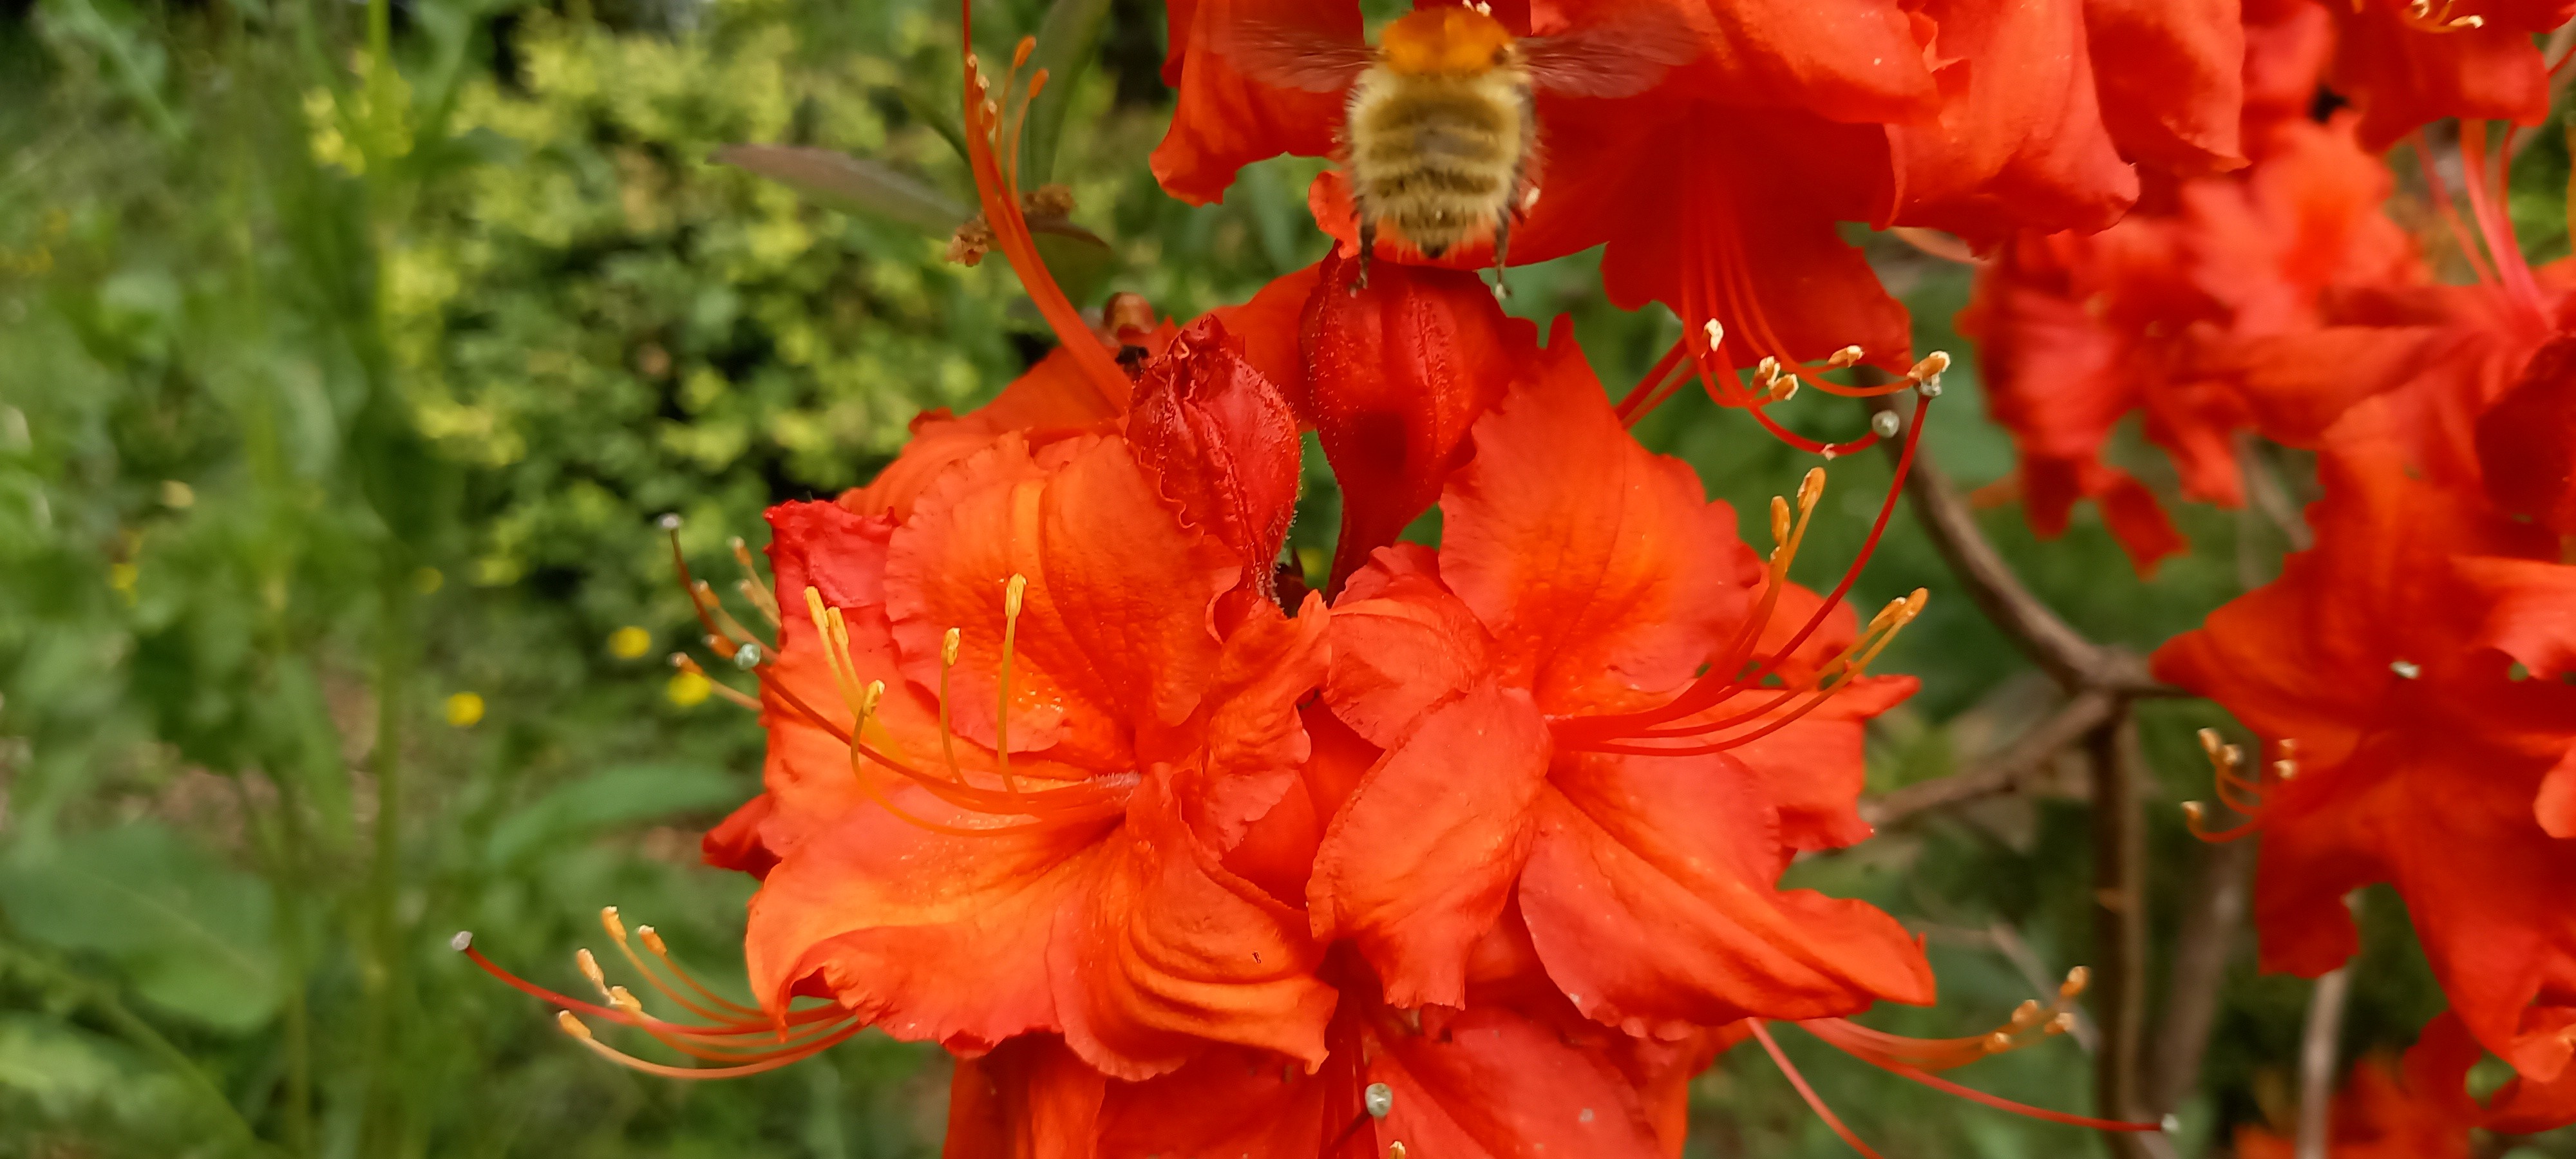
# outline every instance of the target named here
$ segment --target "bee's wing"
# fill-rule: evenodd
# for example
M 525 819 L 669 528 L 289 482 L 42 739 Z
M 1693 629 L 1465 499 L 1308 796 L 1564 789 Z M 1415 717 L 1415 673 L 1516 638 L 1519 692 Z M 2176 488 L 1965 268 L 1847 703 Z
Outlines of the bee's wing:
M 1275 87 L 1321 93 L 1336 93 L 1348 88 L 1373 60 L 1373 50 L 1357 36 L 1343 36 L 1327 30 L 1262 21 L 1234 21 L 1208 30 L 1201 44 L 1223 56 L 1249 79 Z
M 1701 52 L 1697 35 L 1672 4 L 1658 0 L 1639 0 L 1611 9 L 1598 20 L 1558 35 L 1524 38 L 1517 42 L 1535 87 L 1568 96 L 1609 98 L 1633 96 L 1654 86 L 1671 68 L 1695 58 Z

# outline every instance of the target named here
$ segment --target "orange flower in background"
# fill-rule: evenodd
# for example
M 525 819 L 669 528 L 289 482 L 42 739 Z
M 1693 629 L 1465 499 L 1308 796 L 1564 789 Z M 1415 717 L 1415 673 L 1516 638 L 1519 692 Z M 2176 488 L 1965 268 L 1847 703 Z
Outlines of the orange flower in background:
M 1642 92 L 1607 84 L 1537 85 L 1535 143 L 1508 221 L 1512 261 L 1539 261 L 1605 243 L 1604 288 L 1624 308 L 1661 300 L 1682 316 L 1693 354 L 1748 368 L 1767 356 L 1792 365 L 1858 345 L 1868 361 L 1898 371 L 1910 365 L 1906 316 L 1836 230 L 1836 221 L 1933 226 L 1992 240 L 2020 227 L 2102 228 L 2137 196 L 2133 159 L 2196 173 L 2235 165 L 2240 37 L 2234 0 L 2009 4 L 1980 0 L 1699 3 L 1692 0 L 1606 0 L 1598 3 L 1497 5 L 1460 35 L 1617 40 L 1619 27 L 1671 29 L 1624 53 L 1679 64 Z M 1173 5 L 1167 78 L 1179 89 L 1179 110 L 1153 164 L 1167 191 L 1194 203 L 1220 197 L 1241 164 L 1281 153 L 1327 155 L 1342 110 L 1337 94 L 1267 74 L 1247 48 L 1264 28 L 1287 27 L 1332 49 L 1353 73 L 1366 62 L 1355 5 L 1203 0 Z M 1357 240 L 1339 174 L 1318 183 L 1319 220 L 1349 244 Z M 1491 245 L 1446 250 L 1440 263 L 1469 269 L 1492 261 Z M 1728 335 L 1714 355 L 1704 334 L 1713 319 Z M 1381 243 L 1379 256 L 1419 261 L 1407 247 Z M 1685 27 L 1686 44 L 1665 47 Z
M 2234 438 L 2244 430 L 2305 447 L 2355 394 L 2337 390 L 2280 389 L 2225 367 L 2247 339 L 2284 334 L 2294 344 L 2317 329 L 2339 287 L 2415 284 L 2424 276 L 2407 235 L 2380 212 L 2393 184 L 2383 165 L 2357 143 L 2358 117 L 2347 113 L 2321 125 L 2307 117 L 2330 36 L 2324 14 L 2303 6 L 2247 32 L 2243 142 L 2254 163 L 2239 173 L 2186 181 L 2160 196 L 2156 211 L 2144 210 L 2099 233 L 2022 234 L 1979 272 L 1975 299 L 1958 323 L 1977 339 L 1991 416 L 2013 433 L 2020 456 L 2018 485 L 2028 519 L 2044 538 L 2063 533 L 2075 501 L 2091 498 L 2141 574 L 2186 546 L 2152 489 L 2102 456 L 2113 431 L 2130 413 L 2142 413 L 2145 436 L 2169 456 L 2186 498 L 2233 507 L 2245 501 Z
M 2471 1159 L 2469 1132 L 2473 1123 L 2437 1099 L 2413 1091 L 2401 1083 L 2395 1067 L 2382 1058 L 2355 1063 L 2333 1101 L 2328 1142 L 2330 1159 Z M 2238 1159 L 2296 1159 L 2296 1141 L 2258 1126 L 2239 1126 L 2233 1139 Z
M 2364 112 L 2361 133 L 2365 147 L 2381 151 L 2424 124 L 2447 118 L 2509 121 L 2535 127 L 2548 116 L 2550 76 L 2565 61 L 2545 61 L 2533 37 L 2564 25 L 2576 11 L 2570 0 L 2312 0 L 2335 17 L 2338 46 L 2327 83 Z M 2248 13 L 2311 0 L 2248 0 Z
M 1809 596 L 1788 597 L 1735 537 L 1731 510 L 1705 501 L 1688 468 L 1643 452 L 1621 429 L 1564 328 L 1537 368 L 1474 428 L 1475 456 L 1444 492 L 1442 549 L 1390 548 L 1354 577 L 1336 605 L 1326 703 L 1359 737 L 1385 750 L 1330 821 L 1306 896 L 1318 938 L 1355 940 L 1398 1006 L 1462 1004 L 1477 947 L 1500 922 L 1523 922 L 1545 972 L 1585 1015 L 1639 1034 L 1722 1024 L 1748 1016 L 1806 1018 L 1856 1011 L 1875 1000 L 1929 1001 L 1930 977 L 1909 937 L 1884 915 L 1861 904 L 1771 888 L 1795 842 L 1825 846 L 1867 831 L 1847 816 L 1858 788 L 1860 723 L 1911 692 L 1911 679 L 1861 677 L 1860 668 L 1909 612 L 1904 601 L 1862 633 Z M 1678 704 L 1702 661 L 1732 676 L 1756 653 L 1787 684 L 1728 706 Z M 1799 638 L 1765 628 L 1781 603 L 1812 614 Z
M 2486 1053 L 2455 1013 L 2445 1012 L 2430 1022 L 2404 1058 L 2404 1081 L 2411 1097 L 2438 1106 L 2438 1116 L 2454 1124 L 2473 1126 L 2508 1135 L 2531 1134 L 2576 1124 L 2576 1067 L 2569 1068 L 2554 1081 L 2540 1082 L 2527 1075 L 2517 1075 L 2481 1098 L 2470 1095 L 2467 1075 Z
M 2254 906 L 2265 968 L 2314 977 L 2341 964 L 2357 946 L 2344 895 L 2373 881 L 2394 883 L 2458 1018 L 2477 1040 L 2535 1083 L 2559 1079 L 2576 1049 L 2576 871 L 2576 687 L 2564 679 L 2576 654 L 2576 566 L 2562 564 L 2556 535 L 2494 513 L 2472 480 L 2447 479 L 2427 430 L 2449 425 L 2395 393 L 2359 404 L 2330 433 L 2321 466 L 2327 497 L 2310 510 L 2318 546 L 2290 558 L 2282 578 L 2212 613 L 2204 627 L 2168 642 L 2154 657 L 2156 675 L 2218 702 L 2275 745 L 2275 756 L 2249 778 L 2222 760 L 2221 793 L 2263 835 Z

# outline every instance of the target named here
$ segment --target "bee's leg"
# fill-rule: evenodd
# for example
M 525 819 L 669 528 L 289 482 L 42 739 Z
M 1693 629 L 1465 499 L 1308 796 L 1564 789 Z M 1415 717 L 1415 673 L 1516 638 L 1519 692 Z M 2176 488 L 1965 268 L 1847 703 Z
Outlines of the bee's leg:
M 1495 276 L 1493 291 L 1498 301 L 1510 298 L 1510 292 L 1506 282 L 1507 246 L 1511 222 L 1510 215 L 1506 214 L 1498 221 L 1494 236 L 1494 262 Z
M 1376 241 L 1377 229 L 1375 220 L 1363 216 L 1358 225 L 1359 250 L 1358 255 L 1358 272 L 1350 291 L 1354 296 L 1367 285 L 1368 275 Z

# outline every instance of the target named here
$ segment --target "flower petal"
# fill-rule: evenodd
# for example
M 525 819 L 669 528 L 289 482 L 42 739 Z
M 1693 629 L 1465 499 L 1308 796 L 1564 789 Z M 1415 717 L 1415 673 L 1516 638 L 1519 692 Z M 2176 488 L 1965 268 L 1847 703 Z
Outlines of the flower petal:
M 1747 613 L 1756 560 L 1736 536 L 1734 512 L 1723 502 L 1707 502 L 1696 475 L 1682 462 L 1646 452 L 1624 431 L 1575 343 L 1561 337 L 1475 431 L 1475 459 L 1457 475 L 1444 500 L 1440 576 L 1494 635 L 1493 663 L 1505 682 L 1530 688 L 1543 709 L 1552 712 L 1636 708 L 1689 679 Z
M 1336 715 L 1366 739 L 1383 747 L 1396 744 L 1432 707 L 1464 692 L 1489 672 L 1492 638 L 1470 609 L 1430 576 L 1416 573 L 1388 576 L 1373 565 L 1356 576 L 1334 614 L 1332 663 L 1324 692 Z M 1353 599 L 1366 582 L 1374 598 Z
M 1082 438 L 1033 453 L 1008 434 L 927 491 L 888 545 L 887 606 L 906 671 L 918 685 L 938 687 L 942 636 L 952 626 L 961 630 L 960 658 L 951 675 L 951 717 L 959 735 L 992 744 L 1005 627 L 1004 586 L 1013 574 L 1027 578 L 1025 606 L 1016 626 L 1010 742 L 1013 752 L 1046 750 L 1067 763 L 1114 772 L 1135 768 L 1132 745 L 1138 727 L 1181 722 L 1194 711 L 1221 647 L 1210 623 L 1210 603 L 1235 583 L 1241 568 L 1219 542 L 1184 527 L 1162 503 L 1123 440 Z
M 1341 95 L 1276 88 L 1251 79 L 1224 46 L 1266 27 L 1293 27 L 1337 40 L 1356 42 L 1362 37 L 1359 6 L 1349 0 L 1329 0 L 1321 4 L 1276 0 L 1177 0 L 1167 5 L 1170 54 L 1164 69 L 1165 80 L 1177 89 L 1173 122 L 1150 159 L 1153 172 L 1168 194 L 1194 205 L 1218 201 L 1244 164 L 1278 155 L 1325 156 L 1333 151 L 1343 112 Z
M 792 989 L 812 977 L 854 1014 L 900 1039 L 937 1041 L 970 1049 L 989 1047 L 1017 1033 L 1062 1028 L 1048 952 L 1060 912 L 1080 901 L 1106 857 L 1102 839 L 1117 823 L 963 837 L 925 831 L 877 806 L 853 809 L 782 858 L 751 903 L 745 955 L 755 993 L 772 1012 L 782 1010 Z M 1001 828 L 1025 821 L 997 821 L 947 806 L 915 787 L 890 789 L 889 798 L 913 816 L 955 827 Z
M 1324 1057 L 1324 1028 L 1335 1005 L 1334 991 L 1312 975 L 1322 949 L 1306 937 L 1303 916 L 1217 866 L 1215 855 L 1188 828 L 1161 777 L 1149 774 L 1136 790 L 1124 839 L 1111 842 L 1089 897 L 1064 911 L 1050 964 L 1064 992 L 1059 1002 L 1068 1041 L 1085 1060 L 1113 1077 L 1134 1081 L 1173 1071 L 1212 1041 L 1277 1051 L 1312 1066 Z
M 1728 756 L 1642 758 L 1584 754 L 1562 758 L 1538 804 L 1539 828 L 1519 890 L 1520 906 L 1551 977 L 1586 1016 L 1639 1035 L 1760 1017 L 1796 1020 L 1850 1013 L 1879 1000 L 1928 1003 L 1933 980 L 1917 946 L 1892 918 L 1862 903 L 1772 888 L 1780 841 L 1775 809 L 1763 798 L 1756 777 Z
M 1407 1007 L 1429 1003 L 1462 1006 L 1469 953 L 1505 906 L 1532 836 L 1530 807 L 1545 774 L 1550 737 L 1527 694 L 1483 682 L 1433 710 L 1368 773 L 1325 835 L 1307 897 L 1312 927 L 1319 942 L 1350 937 L 1385 980 L 1389 1002 Z
M 943 1155 L 948 1159 L 1097 1159 L 1096 1142 L 1103 1115 L 1106 1083 L 1103 1076 L 1079 1060 L 1059 1036 L 1033 1035 L 1011 1040 L 982 1055 L 959 1058 L 950 1083 L 950 1105 Z
M 2083 16 L 2103 121 L 2124 155 L 2185 176 L 2233 168 L 2242 164 L 2237 133 L 2244 86 L 2245 31 L 2237 0 L 2084 0 Z
M 1423 1012 L 1419 1034 L 1381 1025 L 1373 1030 L 1363 1078 L 1389 1088 L 1388 1114 L 1374 1123 L 1374 1155 L 1401 1141 L 1409 1152 L 1454 1159 L 1526 1159 L 1554 1155 L 1631 1159 L 1660 1159 L 1665 1154 L 1637 1089 L 1611 1058 L 1614 1035 L 1586 1035 L 1579 1025 L 1562 1025 L 1507 1008 L 1479 1007 L 1455 1013 Z
M 1939 25 L 1933 51 L 1949 62 L 1937 71 L 1945 106 L 1937 124 L 1890 126 L 1887 131 L 1899 192 L 1894 222 L 1941 228 L 1977 242 L 1997 242 L 2017 228 L 2098 230 L 2118 219 L 2138 197 L 2137 174 L 2121 157 L 2104 125 L 2081 0 L 2048 0 L 2002 5 L 1976 0 L 1932 0 L 1920 10 Z

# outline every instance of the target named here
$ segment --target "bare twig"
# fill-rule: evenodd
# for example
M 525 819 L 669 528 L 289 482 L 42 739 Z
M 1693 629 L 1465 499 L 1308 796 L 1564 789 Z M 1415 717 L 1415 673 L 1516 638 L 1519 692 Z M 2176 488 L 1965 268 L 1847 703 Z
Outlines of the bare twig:
M 2144 1112 L 2138 1094 L 2145 1005 L 2144 831 L 2138 804 L 2138 755 L 2134 720 L 2122 704 L 2111 719 L 2086 735 L 2085 743 L 2093 780 L 2094 860 L 2094 948 L 2092 1006 L 2103 1039 L 2095 1067 L 2097 1114 L 2131 1119 Z M 2135 1135 L 2111 1136 L 2114 1153 L 2128 1159 L 2143 1159 L 2151 1153 Z
M 2295 1159 L 2328 1159 L 2331 1101 L 2337 1077 L 2338 1049 L 2343 1014 L 2349 996 L 2351 963 L 2320 976 L 2313 989 L 2303 1029 L 2299 1062 L 2300 1098 Z
M 2313 546 L 2313 534 L 2298 506 L 2288 492 L 2269 459 L 2249 435 L 2238 442 L 2240 471 L 2252 510 L 2258 511 L 2279 530 L 2292 551 L 2304 551 Z
M 2222 988 L 2249 902 L 2248 880 L 2256 847 L 2249 841 L 2235 841 L 2204 846 L 2183 915 L 2150 1067 L 2144 1087 L 2148 1110 L 2159 1115 L 2175 1111 L 2196 1085 Z
M 2177 694 L 2153 680 L 2137 657 L 2087 640 L 2031 593 L 1976 525 L 1974 515 L 1927 450 L 1919 447 L 1906 485 L 1916 516 L 1978 607 L 2060 684 L 2071 690 L 2099 689 L 2139 696 Z
M 2116 710 L 2117 699 L 2103 692 L 2085 692 L 2070 700 L 2051 717 L 2030 729 L 2003 751 L 1969 769 L 1901 788 L 1859 806 L 1864 821 L 1883 828 L 1925 811 L 2014 791 L 2045 768 L 2050 757 L 2109 720 Z

